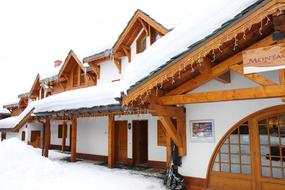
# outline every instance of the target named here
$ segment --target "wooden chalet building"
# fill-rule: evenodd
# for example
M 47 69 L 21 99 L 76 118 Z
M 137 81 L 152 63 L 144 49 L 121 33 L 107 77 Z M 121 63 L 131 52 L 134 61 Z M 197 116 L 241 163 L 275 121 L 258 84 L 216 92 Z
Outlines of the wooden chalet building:
M 106 161 L 111 169 L 118 163 L 132 165 L 142 165 L 157 168 L 166 168 L 170 161 L 172 143 L 177 144 L 182 163 L 179 172 L 184 176 L 189 189 L 274 190 L 283 190 L 285 186 L 285 69 L 284 63 L 285 59 L 285 0 L 246 0 L 244 1 L 233 1 L 231 5 L 222 5 L 227 11 L 212 14 L 207 18 L 186 18 L 181 24 L 170 31 L 140 10 L 135 13 L 112 48 L 85 58 L 81 62 L 71 50 L 66 59 L 58 68 L 54 76 L 44 77 L 38 75 L 29 93 L 27 106 L 12 122 L 0 120 L 0 128 L 8 133 L 19 134 L 27 122 L 40 122 L 40 134 L 45 157 L 50 149 L 71 150 L 71 161 L 76 161 L 77 158 Z

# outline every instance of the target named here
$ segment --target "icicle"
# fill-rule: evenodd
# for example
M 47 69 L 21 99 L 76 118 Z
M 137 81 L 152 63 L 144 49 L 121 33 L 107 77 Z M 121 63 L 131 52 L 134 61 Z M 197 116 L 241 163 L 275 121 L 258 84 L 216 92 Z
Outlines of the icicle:
M 270 20 L 270 19 L 267 14 L 266 17 L 267 20 L 265 25 L 267 26 L 269 24 Z
M 263 23 L 262 19 L 261 19 L 259 31 L 259 34 L 262 35 Z
M 234 46 L 233 50 L 235 51 L 238 46 L 237 34 L 236 33 L 234 38 L 235 38 Z

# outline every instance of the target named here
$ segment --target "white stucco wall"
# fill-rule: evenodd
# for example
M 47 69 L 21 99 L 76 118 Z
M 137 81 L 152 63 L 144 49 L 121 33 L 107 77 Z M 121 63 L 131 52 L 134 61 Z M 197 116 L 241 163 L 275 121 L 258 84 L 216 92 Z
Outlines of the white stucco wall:
M 195 177 L 206 178 L 208 165 L 212 154 L 217 144 L 224 134 L 232 127 L 238 122 L 247 116 L 253 113 L 262 109 L 277 105 L 283 104 L 280 98 L 275 98 L 273 99 L 247 100 L 245 101 L 234 101 L 210 103 L 194 104 L 190 105 L 186 105 L 186 125 L 187 129 L 186 133 L 187 139 L 187 156 L 183 158 L 183 165 L 179 170 L 182 175 Z M 213 119 L 215 127 L 215 143 L 199 143 L 190 141 L 190 120 L 205 120 L 207 119 Z M 253 87 L 258 86 L 249 80 L 234 73 L 232 73 L 232 82 L 226 85 L 214 80 L 209 82 L 193 91 L 194 92 L 211 91 L 223 89 L 233 89 L 238 88 Z M 271 78 L 272 80 L 276 81 L 278 80 L 278 76 L 276 72 L 269 72 L 262 74 Z
M 98 80 L 98 84 L 102 84 L 110 82 L 112 82 L 112 80 L 116 80 L 121 78 L 121 77 L 115 64 L 110 60 L 111 61 L 105 61 L 101 63 L 100 64 L 100 79 Z
M 98 117 L 94 118 L 79 118 L 77 122 L 78 126 L 77 127 L 77 152 L 80 153 L 91 154 L 95 155 L 108 156 L 108 118 L 106 117 Z
M 62 145 L 62 138 L 58 138 L 58 125 L 63 124 L 63 121 L 56 120 L 52 120 L 50 124 L 51 126 L 51 139 L 50 143 L 53 145 Z M 66 142 L 66 146 L 70 146 L 70 126 L 71 122 L 69 120 L 67 123 L 67 131 Z
M 36 131 L 40 130 L 41 132 L 41 143 L 42 145 L 43 133 L 43 129 L 42 124 L 35 124 L 27 123 L 21 128 L 20 128 L 19 132 L 7 132 L 6 135 L 6 139 L 13 138 L 19 138 L 17 139 L 21 140 L 22 131 L 25 131 L 25 142 L 28 144 L 30 142 L 31 138 L 31 131 L 38 130 Z

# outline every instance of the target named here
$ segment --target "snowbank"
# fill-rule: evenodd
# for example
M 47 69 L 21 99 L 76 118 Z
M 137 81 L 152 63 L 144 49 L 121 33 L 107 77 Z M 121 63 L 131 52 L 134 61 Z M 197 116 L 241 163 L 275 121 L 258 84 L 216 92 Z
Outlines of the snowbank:
M 114 169 L 112 170 L 105 167 L 95 165 L 91 163 L 81 162 L 72 163 L 60 161 L 52 161 L 41 156 L 39 149 L 34 149 L 30 146 L 26 145 L 17 139 L 10 139 L 0 142 L 0 177 L 1 189 L 6 190 L 39 190 L 37 189 L 46 190 L 58 189 L 69 190 L 77 189 L 92 190 L 134 190 L 132 189 L 141 190 L 149 189 L 156 190 L 164 189 L 161 180 L 154 178 L 148 178 L 138 175 L 134 175 L 129 172 L 130 171 Z M 55 153 L 50 150 L 51 157 Z

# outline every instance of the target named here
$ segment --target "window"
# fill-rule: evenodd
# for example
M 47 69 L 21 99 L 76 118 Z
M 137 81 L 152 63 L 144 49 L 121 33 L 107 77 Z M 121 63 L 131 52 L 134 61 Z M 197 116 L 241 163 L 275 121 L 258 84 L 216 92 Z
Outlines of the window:
M 21 140 L 24 141 L 25 141 L 25 131 L 22 131 L 21 136 Z
M 158 120 L 157 123 L 157 145 L 160 146 L 166 146 L 166 134 L 165 129 L 164 129 L 162 124 L 160 120 Z
M 136 42 L 136 47 L 137 53 L 141 53 L 146 49 L 147 43 L 147 37 L 145 32 L 142 32 L 140 36 L 138 38 Z
M 150 44 L 152 44 L 157 41 L 157 40 L 161 38 L 161 34 L 154 29 L 152 27 L 150 35 Z
M 58 138 L 62 138 L 62 133 L 63 125 L 59 124 L 61 125 L 58 125 Z
M 212 169 L 212 171 L 216 172 L 220 172 L 237 174 L 241 174 L 250 175 L 251 173 L 251 168 L 250 145 L 250 140 L 248 122 L 245 122 L 234 130 L 234 131 L 225 138 L 224 141 L 220 147 L 219 151 L 216 154 L 214 163 Z

